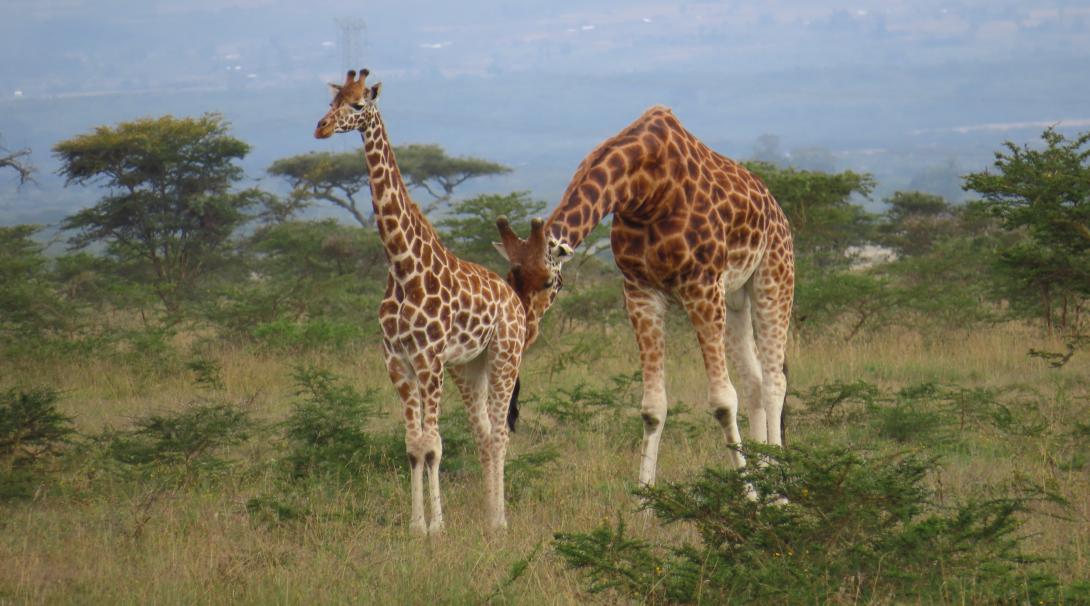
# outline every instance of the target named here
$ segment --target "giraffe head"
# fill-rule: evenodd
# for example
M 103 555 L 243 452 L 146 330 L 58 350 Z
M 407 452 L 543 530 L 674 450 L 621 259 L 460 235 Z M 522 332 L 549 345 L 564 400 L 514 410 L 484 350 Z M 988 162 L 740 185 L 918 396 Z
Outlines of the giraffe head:
M 365 79 L 369 74 L 369 70 L 361 69 L 358 79 L 356 70 L 348 70 L 344 84 L 329 83 L 334 95 L 329 110 L 319 122 L 315 131 L 315 138 L 324 139 L 336 133 L 364 130 L 373 123 L 378 114 L 377 101 L 381 88 L 381 82 L 369 88 L 365 85 Z
M 506 217 L 496 219 L 502 242 L 493 244 L 499 252 L 511 264 L 507 279 L 518 295 L 527 313 L 527 346 L 537 339 L 541 317 L 552 304 L 562 286 L 561 265 L 572 257 L 571 248 L 566 244 L 547 241 L 544 231 L 544 221 L 538 217 L 531 221 L 531 232 L 528 239 L 522 240 L 512 229 Z

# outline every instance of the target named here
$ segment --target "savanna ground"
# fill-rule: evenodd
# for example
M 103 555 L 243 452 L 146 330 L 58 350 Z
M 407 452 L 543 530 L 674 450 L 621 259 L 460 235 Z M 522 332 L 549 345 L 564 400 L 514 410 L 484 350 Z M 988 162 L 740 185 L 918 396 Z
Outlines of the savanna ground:
M 374 344 L 332 354 L 261 354 L 242 348 L 205 349 L 205 359 L 219 368 L 220 385 L 196 386 L 193 371 L 159 372 L 155 360 L 84 357 L 53 362 L 0 361 L 0 389 L 44 385 L 60 390 L 59 410 L 73 418 L 78 435 L 29 498 L 0 503 L 0 603 L 216 603 L 531 604 L 612 603 L 640 597 L 611 592 L 588 594 L 586 579 L 554 550 L 554 535 L 624 521 L 630 534 L 652 542 L 694 538 L 689 530 L 640 515 L 633 494 L 640 442 L 638 356 L 628 327 L 615 325 L 550 332 L 530 351 L 523 369 L 523 417 L 509 449 L 508 533 L 491 537 L 481 525 L 480 477 L 461 404 L 449 384 L 443 404 L 445 535 L 424 539 L 409 536 L 407 463 L 398 455 L 399 407 Z M 859 447 L 874 453 L 914 452 L 938 458 L 939 466 L 926 480 L 938 504 L 979 497 L 1021 478 L 1037 483 L 1069 503 L 1031 508 L 1018 532 L 1026 552 L 1044 559 L 1039 566 L 1063 582 L 1084 580 L 1090 565 L 1090 472 L 1085 466 L 1087 439 L 1075 435 L 1090 411 L 1086 355 L 1078 353 L 1061 369 L 1026 354 L 1029 349 L 1061 350 L 1061 342 L 1044 338 L 1039 328 L 1014 323 L 924 339 L 916 332 L 892 330 L 847 343 L 839 338 L 794 339 L 790 350 L 789 447 L 823 445 Z M 362 473 L 288 477 L 283 422 L 301 400 L 292 370 L 304 365 L 327 369 L 361 392 L 371 390 L 384 416 L 369 421 L 367 431 L 387 437 L 389 460 L 368 465 Z M 255 420 L 243 439 L 215 449 L 217 465 L 190 468 L 187 463 L 120 469 L 104 437 L 149 414 L 183 410 L 197 400 L 236 403 Z M 696 340 L 681 318 L 675 316 L 669 342 L 668 387 L 671 406 L 659 462 L 659 483 L 686 481 L 705 467 L 726 465 L 722 434 L 703 406 L 705 379 Z M 1017 393 L 1005 425 L 969 418 L 923 403 L 918 416 L 877 422 L 865 409 L 847 417 L 804 398 L 813 387 L 861 380 L 888 392 L 928 383 Z M 858 602 L 850 595 L 840 595 L 837 602 Z

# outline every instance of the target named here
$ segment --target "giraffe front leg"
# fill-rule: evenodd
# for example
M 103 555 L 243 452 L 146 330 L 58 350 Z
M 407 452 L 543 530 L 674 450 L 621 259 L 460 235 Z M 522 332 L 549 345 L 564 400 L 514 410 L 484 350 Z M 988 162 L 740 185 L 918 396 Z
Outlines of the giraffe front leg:
M 665 345 L 664 321 L 666 308 L 664 299 L 660 293 L 626 281 L 624 290 L 627 313 L 634 330 L 641 358 L 643 393 L 641 405 L 641 416 L 643 420 L 643 435 L 639 479 L 640 485 L 653 486 L 655 482 L 658 452 L 668 408 L 665 386 L 664 363 Z
M 419 385 L 422 415 L 422 429 L 419 449 L 423 452 L 423 462 L 427 469 L 430 501 L 430 521 L 427 526 L 427 534 L 439 534 L 444 528 L 439 477 L 439 469 L 442 456 L 442 443 L 438 424 L 443 384 L 443 368 L 438 356 L 434 352 L 426 354 L 418 354 L 413 363 Z
M 385 344 L 385 360 L 390 378 L 401 400 L 406 432 L 406 447 L 410 468 L 411 509 L 410 530 L 413 534 L 425 535 L 427 531 L 424 509 L 423 486 L 423 453 L 421 448 L 422 438 L 419 391 L 415 375 L 412 370 L 399 355 L 392 351 L 389 344 Z

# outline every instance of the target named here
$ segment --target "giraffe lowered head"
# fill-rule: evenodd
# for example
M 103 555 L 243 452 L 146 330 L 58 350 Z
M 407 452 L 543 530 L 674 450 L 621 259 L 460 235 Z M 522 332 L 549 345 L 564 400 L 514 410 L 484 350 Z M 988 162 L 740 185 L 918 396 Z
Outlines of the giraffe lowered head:
M 536 218 L 531 221 L 531 232 L 528 239 L 522 240 L 512 229 L 506 217 L 501 216 L 496 221 L 502 242 L 493 242 L 496 249 L 511 265 L 506 279 L 518 295 L 527 315 L 527 347 L 537 338 L 541 319 L 546 310 L 552 305 L 563 283 L 561 269 L 563 263 L 572 258 L 571 248 L 566 244 L 546 240 L 543 219 Z
M 377 102 L 382 84 L 378 83 L 368 88 L 365 83 L 365 79 L 369 74 L 369 70 L 361 69 L 358 79 L 356 70 L 348 70 L 344 84 L 328 84 L 335 95 L 324 117 L 319 121 L 315 131 L 315 138 L 324 139 L 336 133 L 364 130 L 370 126 L 378 115 Z

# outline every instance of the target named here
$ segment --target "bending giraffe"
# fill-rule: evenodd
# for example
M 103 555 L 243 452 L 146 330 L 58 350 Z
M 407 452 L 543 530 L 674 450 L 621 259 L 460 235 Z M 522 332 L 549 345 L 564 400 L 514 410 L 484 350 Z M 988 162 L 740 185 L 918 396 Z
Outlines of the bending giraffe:
M 709 381 L 708 404 L 731 446 L 740 444 L 737 416 L 739 397 L 747 403 L 751 439 L 782 445 L 781 416 L 786 392 L 785 349 L 793 299 L 794 265 L 791 234 L 785 215 L 764 184 L 742 166 L 710 149 L 684 128 L 668 108 L 655 105 L 619 133 L 603 142 L 582 161 L 560 202 L 546 223 L 547 241 L 521 240 L 502 217 L 497 222 L 503 242 L 496 246 L 513 265 L 508 278 L 523 299 L 531 302 L 530 320 L 534 324 L 553 301 L 561 284 L 560 269 L 572 252 L 606 215 L 613 214 L 611 242 L 615 260 L 624 277 L 625 304 L 639 347 L 643 375 L 642 416 L 644 424 L 639 482 L 654 485 L 659 444 L 667 412 L 664 366 L 665 346 L 664 321 L 668 300 L 680 301 L 696 331 Z M 729 458 L 736 469 L 745 465 L 745 458 L 736 448 L 731 448 Z M 728 361 L 738 384 L 737 391 L 728 374 Z
M 358 77 L 350 70 L 343 85 L 330 84 L 335 94 L 329 110 L 316 127 L 315 138 L 324 139 L 336 133 L 361 130 L 377 226 L 389 264 L 386 292 L 379 311 L 387 370 L 403 404 L 407 451 L 411 470 L 411 530 L 420 534 L 441 532 L 443 524 L 439 480 L 442 445 L 438 424 L 445 368 L 449 371 L 464 400 L 482 464 L 489 526 L 494 529 L 506 528 L 504 505 L 504 465 L 509 429 L 513 431 L 517 417 L 517 378 L 526 335 L 526 316 L 518 296 L 502 278 L 481 266 L 461 260 L 443 246 L 435 231 L 408 194 L 376 104 L 382 85 L 365 86 L 366 69 Z M 429 481 L 431 522 L 425 522 L 423 479 L 425 465 Z

